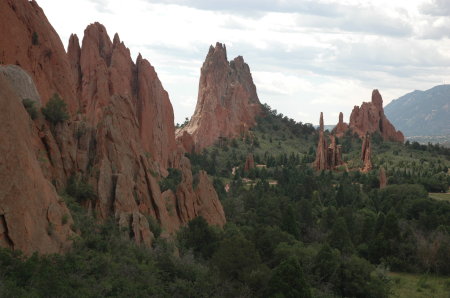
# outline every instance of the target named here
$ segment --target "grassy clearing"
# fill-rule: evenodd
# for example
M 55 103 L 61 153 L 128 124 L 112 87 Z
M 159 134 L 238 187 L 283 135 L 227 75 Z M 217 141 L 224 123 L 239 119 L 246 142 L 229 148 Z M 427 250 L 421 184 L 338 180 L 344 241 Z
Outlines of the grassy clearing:
M 433 199 L 437 200 L 450 202 L 450 193 L 429 193 L 429 196 Z
M 387 275 L 393 280 L 392 293 L 390 297 L 409 298 L 450 298 L 450 277 L 437 276 L 431 275 L 421 275 L 391 272 Z

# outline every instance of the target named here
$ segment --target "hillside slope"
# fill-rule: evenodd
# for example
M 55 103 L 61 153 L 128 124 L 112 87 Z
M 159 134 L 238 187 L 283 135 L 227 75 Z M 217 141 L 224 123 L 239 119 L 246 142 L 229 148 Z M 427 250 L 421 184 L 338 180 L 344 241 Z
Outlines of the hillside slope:
M 421 91 L 417 90 L 394 100 L 385 107 L 386 114 L 393 124 L 407 136 L 431 136 L 450 135 L 450 85 L 439 85 L 425 91 Z

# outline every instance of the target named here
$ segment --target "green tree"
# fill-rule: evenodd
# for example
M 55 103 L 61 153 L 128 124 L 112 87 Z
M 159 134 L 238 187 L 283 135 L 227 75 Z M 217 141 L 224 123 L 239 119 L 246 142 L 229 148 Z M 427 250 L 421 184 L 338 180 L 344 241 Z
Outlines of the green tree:
M 311 297 L 310 287 L 306 281 L 305 277 L 298 258 L 291 256 L 278 265 L 274 270 L 273 275 L 269 282 L 268 289 L 268 293 L 270 297 L 303 298 L 307 298 Z
M 352 242 L 350 236 L 345 219 L 343 217 L 339 217 L 336 221 L 330 234 L 328 237 L 328 241 L 332 247 L 336 248 L 340 250 L 344 253 L 351 253 L 355 250 Z
M 69 119 L 69 115 L 67 111 L 67 104 L 61 99 L 59 95 L 55 93 L 50 99 L 47 103 L 45 107 L 42 108 L 42 112 L 47 120 L 53 124 L 54 125 L 55 125 L 60 122 L 62 122 Z
M 253 270 L 260 264 L 260 257 L 253 244 L 253 243 L 238 234 L 225 239 L 220 242 L 219 247 L 212 257 L 212 264 L 217 267 L 224 278 L 228 278 L 232 280 L 245 281 Z

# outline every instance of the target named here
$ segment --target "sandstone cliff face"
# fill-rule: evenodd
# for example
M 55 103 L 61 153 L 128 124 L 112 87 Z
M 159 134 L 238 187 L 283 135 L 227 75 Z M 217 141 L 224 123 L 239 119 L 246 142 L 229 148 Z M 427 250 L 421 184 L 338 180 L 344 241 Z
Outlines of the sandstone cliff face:
M 316 158 L 312 166 L 317 170 L 331 170 L 342 164 L 343 164 L 341 154 L 342 156 L 341 150 L 341 146 L 336 144 L 335 136 L 333 135 L 330 136 L 331 142 L 328 147 L 327 141 L 324 134 L 324 130 L 323 113 L 321 113 L 320 118 L 319 139 L 316 151 Z
M 88 26 L 85 31 L 81 49 L 78 43 L 78 39 L 76 35 L 71 36 L 69 43 L 68 52 L 73 77 L 76 78 L 76 83 L 78 95 L 81 99 L 81 109 L 90 124 L 95 125 L 102 121 L 105 112 L 113 97 L 119 96 L 127 100 L 133 109 L 129 117 L 136 117 L 139 130 L 139 142 L 143 145 L 143 149 L 157 161 L 163 171 L 173 162 L 173 155 L 176 150 L 174 121 L 173 120 L 173 109 L 168 96 L 150 63 L 139 55 L 135 64 L 131 59 L 130 52 L 116 34 L 112 43 L 103 25 L 96 23 Z
M 17 126 L 29 128 L 29 132 L 18 131 L 26 137 L 26 142 L 21 141 L 12 129 L 1 131 L 0 157 L 3 157 L 17 146 L 17 154 L 10 160 L 17 160 L 22 154 L 25 158 L 16 170 L 13 165 L 8 166 L 8 171 L 1 171 L 2 183 L 0 190 L 1 209 L 0 214 L 0 245 L 31 252 L 35 250 L 42 252 L 62 252 L 70 243 L 68 236 L 72 232 L 62 222 L 61 217 L 68 212 L 49 181 L 60 191 L 66 187 L 68 178 L 74 175 L 86 179 L 93 187 L 97 195 L 96 199 L 86 202 L 85 207 L 94 210 L 101 220 L 113 216 L 119 225 L 127 229 L 131 238 L 138 244 L 149 246 L 153 238 L 147 220 L 148 216 L 156 218 L 167 233 L 171 233 L 196 216 L 204 216 L 209 223 L 222 226 L 225 222 L 222 206 L 206 173 L 200 172 L 197 184 L 194 188 L 189 159 L 184 157 L 184 150 L 176 144 L 174 130 L 172 105 L 151 64 L 139 55 L 135 64 L 131 59 L 129 51 L 116 35 L 112 42 L 104 27 L 97 23 L 87 26 L 81 47 L 77 36 L 71 35 L 67 56 L 56 34 L 35 2 L 0 0 L 0 9 L 6 9 L 8 18 L 0 20 L 0 28 L 5 28 L 4 20 L 23 25 L 19 33 L 36 31 L 43 36 L 42 46 L 48 42 L 55 50 L 53 58 L 43 64 L 33 48 L 25 54 L 20 52 L 17 56 L 25 67 L 33 62 L 40 63 L 41 71 L 29 72 L 32 79 L 38 82 L 37 87 L 43 103 L 48 94 L 56 91 L 70 104 L 72 115 L 71 120 L 52 127 L 41 117 L 32 122 L 23 108 L 20 98 L 8 96 L 3 100 L 14 101 L 25 115 L 15 119 Z M 167 172 L 168 167 L 179 168 L 183 174 L 183 180 L 178 187 L 176 193 L 161 193 L 158 182 Z M 16 180 L 21 173 L 23 177 L 36 176 L 31 186 L 25 183 L 22 189 Z M 21 46 L 25 37 L 18 35 L 21 39 L 11 38 L 9 47 L 14 49 Z M 42 190 L 35 197 L 36 202 L 28 206 L 23 204 L 36 189 Z M 16 230 L 10 228 L 12 224 L 18 227 L 25 226 L 29 234 L 23 234 L 21 241 Z M 42 229 L 47 222 L 51 227 L 53 236 L 42 236 Z M 14 59 L 14 52 L 3 51 L 3 58 Z M 34 219 L 21 218 L 13 214 L 28 214 Z M 34 204 L 39 205 L 35 210 L 26 210 Z M 0 35 L 0 45 L 6 41 Z M 12 191 L 7 185 L 16 185 Z
M 0 246 L 21 250 L 27 254 L 37 251 L 44 253 L 54 253 L 63 252 L 69 248 L 71 242 L 70 238 L 73 234 L 70 228 L 72 221 L 69 211 L 58 195 L 54 187 L 45 177 L 40 164 L 49 162 L 43 158 L 38 161 L 39 152 L 33 145 L 35 133 L 30 119 L 13 87 L 4 77 L 0 76 L 0 117 L 1 121 L 0 132 Z
M 349 128 L 359 135 L 362 138 L 368 133 L 378 132 L 383 138 L 385 140 L 400 142 L 404 142 L 404 136 L 400 131 L 396 131 L 395 127 L 390 122 L 386 117 L 384 113 L 382 98 L 378 90 L 373 90 L 371 102 L 364 102 L 361 107 L 355 106 L 351 114 L 350 119 Z
M 225 45 L 217 43 L 215 47 L 211 46 L 201 71 L 197 104 L 194 114 L 188 124 L 177 132 L 177 137 L 180 138 L 186 132 L 192 135 L 196 150 L 201 151 L 202 149 L 211 145 L 221 137 L 225 137 L 230 138 L 238 136 L 246 131 L 256 123 L 255 118 L 261 111 L 261 107 L 249 68 L 240 55 L 228 63 Z
M 68 104 L 69 108 L 72 113 L 76 112 L 78 108 L 78 103 L 74 92 L 72 76 L 64 48 L 57 34 L 48 21 L 41 8 L 37 5 L 36 1 L 18 0 L 0 0 L 1 19 L 0 24 L 0 64 L 8 64 L 17 65 L 24 69 L 32 76 L 40 95 L 43 104 L 45 104 L 54 93 L 58 93 Z

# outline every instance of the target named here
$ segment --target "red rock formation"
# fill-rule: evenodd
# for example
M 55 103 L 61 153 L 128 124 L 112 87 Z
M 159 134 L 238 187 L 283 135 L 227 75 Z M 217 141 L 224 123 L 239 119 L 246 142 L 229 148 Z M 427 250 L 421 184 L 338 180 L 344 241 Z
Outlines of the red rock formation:
M 183 131 L 181 135 L 178 138 L 177 136 L 177 140 L 184 149 L 186 152 L 190 153 L 195 152 L 195 146 L 194 141 L 191 135 L 185 131 Z
M 349 127 L 362 138 L 368 133 L 372 134 L 376 132 L 380 133 L 384 140 L 403 142 L 404 140 L 404 136 L 400 131 L 396 131 L 395 128 L 386 117 L 384 113 L 382 98 L 378 90 L 373 90 L 372 95 L 372 102 L 364 102 L 361 107 L 355 106 L 351 114 Z
M 341 146 L 336 144 L 335 136 L 332 135 L 330 136 L 331 142 L 330 146 L 328 146 L 324 134 L 324 129 L 323 114 L 321 111 L 320 119 L 319 138 L 318 145 L 316 151 L 316 158 L 312 166 L 317 170 L 326 170 L 333 169 L 337 166 L 342 165 L 341 150 Z
M 336 142 L 336 138 L 334 135 L 330 135 L 330 138 L 331 142 L 328 148 L 327 152 L 328 156 L 327 156 L 329 167 L 330 168 L 332 169 L 338 166 L 343 164 L 342 159 L 341 145 L 337 145 Z
M 42 10 L 35 1 L 21 0 L 0 0 L 1 19 L 0 24 L 0 64 L 11 64 L 18 65 L 29 73 L 32 77 L 37 87 L 43 104 L 45 104 L 54 93 L 58 93 L 68 104 L 70 111 L 74 114 L 78 109 L 78 101 L 74 92 L 72 75 L 64 48 L 57 34 L 48 21 Z
M 0 160 L 0 167 L 6 165 L 7 169 L 0 172 L 0 245 L 24 250 L 28 253 L 37 250 L 41 252 L 61 252 L 70 244 L 70 213 L 68 217 L 69 225 L 62 224 L 62 217 L 68 211 L 58 199 L 55 190 L 49 181 L 53 182 L 59 190 L 65 189 L 67 178 L 73 175 L 81 176 L 93 186 L 97 195 L 97 200 L 86 202 L 86 208 L 94 209 L 101 220 L 114 216 L 119 225 L 128 229 L 135 242 L 149 246 L 153 238 L 146 217 L 151 216 L 157 219 L 167 233 L 171 233 L 196 216 L 204 216 L 209 223 L 222 226 L 225 222 L 222 207 L 212 184 L 203 171 L 199 174 L 198 185 L 194 188 L 189 160 L 183 156 L 185 151 L 177 146 L 175 141 L 172 105 L 151 64 L 140 56 L 134 64 L 129 52 L 116 34 L 112 43 L 104 27 L 97 23 L 87 27 L 81 48 L 77 36 L 71 35 L 67 56 L 63 51 L 63 47 L 56 34 L 35 2 L 0 0 L 2 15 L 0 26 L 5 35 L 0 36 L 1 61 L 11 61 L 15 56 L 13 49 L 17 49 L 18 64 L 30 69 L 31 77 L 38 82 L 38 90 L 42 98 L 56 91 L 68 102 L 72 111 L 78 111 L 70 120 L 49 129 L 48 123 L 41 117 L 31 123 L 17 95 L 12 101 L 8 93 L 7 100 L 15 102 L 15 106 L 6 104 L 0 113 L 14 115 L 16 123 L 11 125 L 12 117 L 6 117 L 8 130 L 1 129 L 0 158 L 8 158 L 17 164 L 17 169 L 7 161 Z M 161 193 L 158 182 L 167 172 L 167 166 L 181 169 L 184 177 L 175 194 Z M 39 36 L 39 46 L 34 45 L 25 52 L 18 48 L 32 43 L 30 33 L 36 31 Z M 45 45 L 54 50 L 50 58 L 39 55 Z M 25 177 L 34 183 L 19 183 L 18 177 Z M 51 231 L 50 236 L 42 235 L 46 228 Z M 5 21 L 14 24 L 17 28 L 5 26 Z M 17 109 L 21 109 L 22 116 L 17 116 Z M 15 29 L 18 37 L 12 38 Z M 29 205 L 24 204 L 33 196 Z
M 221 137 L 225 137 L 230 138 L 238 136 L 246 131 L 256 123 L 255 118 L 262 110 L 252 78 L 249 67 L 241 56 L 236 57 L 233 61 L 228 62 L 225 45 L 217 43 L 215 47 L 211 46 L 201 71 L 197 104 L 194 114 L 188 124 L 177 132 L 178 139 L 186 132 L 192 135 L 196 150 L 199 151 L 213 144 Z
M 387 185 L 387 179 L 386 172 L 384 168 L 385 167 L 380 167 L 379 173 L 380 189 L 382 189 L 386 187 Z
M 323 114 L 321 111 L 320 118 L 319 138 L 318 145 L 316 151 L 316 158 L 314 162 L 314 168 L 317 170 L 323 170 L 328 169 L 328 165 L 327 142 L 324 136 L 324 129 Z
M 255 168 L 255 164 L 253 154 L 249 153 L 246 158 L 246 161 L 244 167 L 244 171 L 248 172 L 251 169 Z
M 340 112 L 339 117 L 339 121 L 335 128 L 332 131 L 332 132 L 336 137 L 340 137 L 344 136 L 345 132 L 349 129 L 349 125 L 343 121 L 343 114 L 344 113 Z
M 372 169 L 371 154 L 371 148 L 370 135 L 368 132 L 365 137 L 363 139 L 362 144 L 361 159 L 363 162 L 363 168 L 360 170 L 363 172 L 368 172 Z
M 73 234 L 70 227 L 73 222 L 70 213 L 65 204 L 59 197 L 54 187 L 45 177 L 40 166 L 41 161 L 37 160 L 38 154 L 33 145 L 34 133 L 30 118 L 23 107 L 21 100 L 7 80 L 0 76 L 0 117 L 1 121 L 0 132 L 0 246 L 21 250 L 27 254 L 37 251 L 44 253 L 53 253 L 62 252 L 68 249 L 70 244 L 70 238 Z

